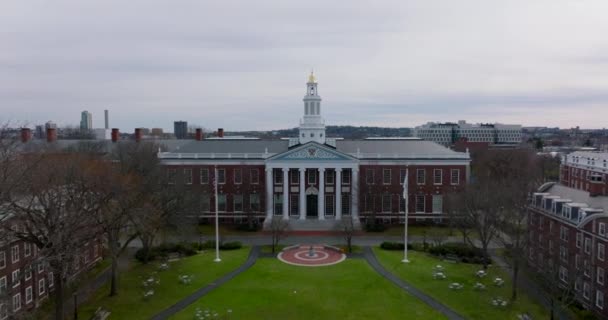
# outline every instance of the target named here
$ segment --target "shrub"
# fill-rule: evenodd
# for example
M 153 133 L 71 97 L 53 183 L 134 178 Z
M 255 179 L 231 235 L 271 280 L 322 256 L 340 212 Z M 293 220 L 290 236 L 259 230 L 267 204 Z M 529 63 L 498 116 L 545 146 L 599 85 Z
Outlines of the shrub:
M 381 243 L 380 247 L 385 250 L 404 250 L 404 244 L 399 242 L 390 242 L 386 241 Z M 408 250 L 414 249 L 413 248 L 412 244 L 408 243 Z
M 474 247 L 459 243 L 449 243 L 441 245 L 432 247 L 428 249 L 428 252 L 434 255 L 439 256 L 454 255 L 459 257 L 463 263 L 467 263 L 482 264 L 484 260 L 484 256 L 482 250 Z
M 234 250 L 242 248 L 242 246 L 241 242 L 235 241 L 233 242 L 229 242 L 221 243 L 220 245 L 220 249 L 223 250 Z

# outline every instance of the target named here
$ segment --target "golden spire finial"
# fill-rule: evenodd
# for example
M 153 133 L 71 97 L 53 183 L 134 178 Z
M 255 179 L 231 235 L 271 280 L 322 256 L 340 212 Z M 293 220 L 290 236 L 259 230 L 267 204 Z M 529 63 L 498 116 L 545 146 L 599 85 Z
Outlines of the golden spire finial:
M 311 83 L 315 83 L 316 81 L 316 79 L 314 75 L 314 70 L 311 69 L 311 72 L 309 76 L 308 82 Z

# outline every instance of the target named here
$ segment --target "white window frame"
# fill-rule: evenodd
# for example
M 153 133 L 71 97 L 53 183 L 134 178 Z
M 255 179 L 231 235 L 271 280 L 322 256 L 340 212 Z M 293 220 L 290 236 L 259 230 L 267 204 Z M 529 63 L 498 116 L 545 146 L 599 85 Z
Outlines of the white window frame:
M 33 293 L 32 286 L 28 286 L 25 291 L 25 301 L 27 305 L 33 301 Z
M 600 222 L 598 226 L 598 234 L 601 236 L 606 236 L 606 224 L 602 222 Z
M 243 178 L 242 169 L 240 168 L 235 168 L 233 171 L 233 180 L 235 185 L 239 185 L 243 183 Z M 240 180 L 241 181 L 237 181 L 237 171 L 239 172 Z
M 392 195 L 388 193 L 383 193 L 381 196 L 381 200 L 382 212 L 384 213 L 388 213 L 392 212 Z M 385 199 L 388 198 L 388 208 L 385 208 Z
M 587 300 L 589 300 L 590 290 L 590 285 L 586 282 L 584 282 L 583 285 L 583 298 Z
M 53 272 L 49 272 L 48 275 L 48 284 L 49 288 L 53 287 L 54 283 L 54 274 Z
M 443 195 L 439 194 L 436 194 L 432 195 L 432 212 L 435 213 L 442 213 L 443 211 Z M 439 210 L 437 210 L 436 205 L 438 202 L 439 204 Z
M 576 235 L 576 248 L 581 248 L 582 246 L 583 238 L 583 234 L 580 232 L 579 231 Z
M 334 185 L 335 175 L 336 177 L 335 171 L 331 170 L 326 170 L 325 173 L 325 184 L 328 185 Z M 298 176 L 299 178 L 299 172 L 297 171 L 295 171 L 297 177 Z
M 600 290 L 596 290 L 596 299 L 595 303 L 596 307 L 603 310 L 604 300 L 604 293 Z
M 21 293 L 16 293 L 12 298 L 13 308 L 13 312 L 16 312 L 20 310 L 22 306 L 21 303 Z M 17 302 L 19 303 L 16 303 Z
M 433 184 L 436 185 L 441 185 L 443 182 L 443 169 L 433 169 Z M 437 182 L 437 177 L 439 177 L 439 182 Z M 437 176 L 437 174 L 439 171 L 439 176 Z
M 7 292 L 8 292 L 7 276 L 4 276 L 0 278 L 0 296 Z
M 450 172 L 450 184 L 453 185 L 459 185 L 460 183 L 460 169 L 451 169 Z M 454 179 L 454 173 L 456 173 L 456 179 Z M 457 182 L 454 182 L 455 181 Z
M 382 181 L 383 185 L 390 185 L 392 182 L 392 169 L 388 168 L 383 168 L 382 171 Z M 388 172 L 388 182 L 386 181 L 387 175 Z
M 597 246 L 597 256 L 598 260 L 603 261 L 604 261 L 605 257 L 605 245 L 602 243 L 598 243 Z
M 587 237 L 585 237 L 584 242 L 584 250 L 585 254 L 591 255 L 591 239 Z
M 184 179 L 184 183 L 187 185 L 191 185 L 193 182 L 193 172 L 192 168 L 185 168 L 183 169 Z M 189 175 L 188 173 L 189 171 Z
M 199 177 L 199 182 L 201 185 L 208 184 L 209 184 L 209 169 L 207 168 L 200 168 Z M 205 179 L 202 178 L 204 178 L 203 174 L 205 173 L 206 174 Z
M 244 198 L 242 194 L 237 194 L 233 195 L 233 211 L 236 212 L 243 212 L 244 210 Z M 240 206 L 241 206 L 240 210 L 237 210 L 237 199 L 240 198 Z
M 425 213 L 426 211 L 426 199 L 425 195 L 421 194 L 416 194 L 415 197 L 415 209 L 416 213 Z M 419 211 L 418 209 L 419 197 L 420 197 L 423 199 L 422 204 L 422 211 Z
M 219 168 L 217 169 L 218 177 L 216 177 L 217 181 L 217 184 L 225 184 L 226 182 L 226 169 L 224 168 Z M 220 177 L 222 177 L 222 181 L 220 181 Z
M 14 263 L 12 264 L 19 262 L 20 259 L 19 254 L 19 246 L 18 244 L 11 247 L 11 263 Z
M 31 279 L 32 277 L 32 270 L 31 266 L 29 266 L 25 268 L 25 279 L 26 281 Z
M 416 169 L 416 184 L 419 185 L 425 185 L 426 183 L 426 169 Z
M 20 271 L 22 271 L 18 268 L 19 269 L 14 270 L 11 275 L 11 283 L 13 288 L 17 287 L 19 286 L 21 282 L 20 277 Z
M 0 251 L 0 269 L 4 269 L 5 268 L 7 263 L 6 262 L 6 255 L 5 251 Z
M 259 170 L 256 168 L 252 168 L 250 171 L 250 184 L 259 184 Z M 255 171 L 255 175 L 254 173 Z M 255 176 L 255 180 L 254 178 Z
M 46 291 L 45 284 L 45 278 L 41 278 L 43 279 L 39 279 L 38 284 L 38 296 L 40 296 L 44 295 Z
M 8 305 L 5 303 L 0 303 L 0 320 L 4 320 L 8 319 Z
M 601 285 L 604 285 L 605 279 L 605 270 L 602 268 L 598 266 L 596 269 L 596 282 Z
M 31 254 L 31 243 L 24 243 L 24 255 L 25 257 L 29 257 Z
M 568 281 L 568 271 L 565 267 L 561 266 L 559 268 L 559 277 L 562 282 L 567 283 Z

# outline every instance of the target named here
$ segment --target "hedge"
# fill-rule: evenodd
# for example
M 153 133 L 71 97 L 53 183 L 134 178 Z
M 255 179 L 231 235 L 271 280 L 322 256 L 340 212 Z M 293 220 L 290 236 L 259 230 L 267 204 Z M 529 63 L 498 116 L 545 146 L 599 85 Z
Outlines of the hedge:
M 386 241 L 381 243 L 380 247 L 385 250 L 404 250 L 404 244 L 399 242 L 390 242 Z M 408 250 L 412 250 L 413 248 L 412 244 L 409 244 L 408 242 L 407 248 L 408 246 Z

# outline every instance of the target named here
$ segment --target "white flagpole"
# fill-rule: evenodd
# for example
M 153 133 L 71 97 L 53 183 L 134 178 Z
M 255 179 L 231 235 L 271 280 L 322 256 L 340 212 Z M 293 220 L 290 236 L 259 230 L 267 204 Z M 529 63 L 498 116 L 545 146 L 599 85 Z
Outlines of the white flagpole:
M 218 201 L 219 203 L 218 194 L 218 173 L 217 166 L 215 166 L 214 169 L 214 181 L 215 203 L 215 236 L 216 254 L 216 258 L 213 260 L 216 262 L 220 262 L 221 260 L 219 254 L 219 226 Z
M 404 263 L 409 263 L 408 256 L 408 251 L 407 247 L 408 243 L 408 209 L 409 211 L 408 204 L 409 206 L 408 201 L 409 190 L 408 181 L 409 169 L 406 168 L 406 173 L 403 184 L 403 196 L 405 204 L 405 210 L 404 217 L 405 215 L 404 228 L 404 257 L 402 261 Z

